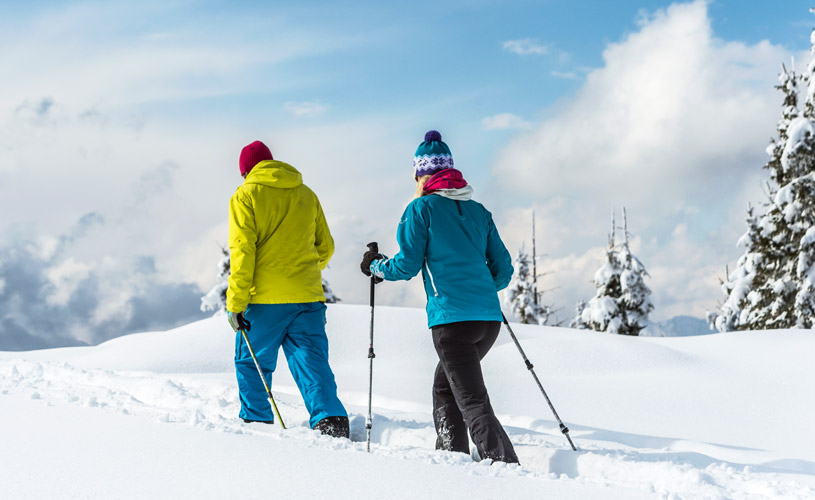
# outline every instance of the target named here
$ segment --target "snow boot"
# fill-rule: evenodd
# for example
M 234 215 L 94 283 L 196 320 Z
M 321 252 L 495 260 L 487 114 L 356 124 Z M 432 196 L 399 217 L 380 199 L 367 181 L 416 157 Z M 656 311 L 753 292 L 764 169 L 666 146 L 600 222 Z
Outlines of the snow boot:
M 349 418 L 345 416 L 330 416 L 332 417 L 327 417 L 317 422 L 313 428 L 314 430 L 318 430 L 323 434 L 338 438 L 350 438 Z

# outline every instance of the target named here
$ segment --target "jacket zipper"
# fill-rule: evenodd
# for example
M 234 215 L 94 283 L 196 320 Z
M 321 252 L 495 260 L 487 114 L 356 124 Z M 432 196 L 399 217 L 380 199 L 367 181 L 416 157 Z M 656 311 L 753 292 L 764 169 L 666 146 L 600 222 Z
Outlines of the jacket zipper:
M 429 271 L 429 266 L 427 265 L 427 261 L 425 261 L 425 268 L 427 271 L 429 278 L 430 278 L 431 286 L 432 287 L 434 292 L 434 296 L 438 297 L 438 292 L 435 285 L 433 276 L 430 270 Z

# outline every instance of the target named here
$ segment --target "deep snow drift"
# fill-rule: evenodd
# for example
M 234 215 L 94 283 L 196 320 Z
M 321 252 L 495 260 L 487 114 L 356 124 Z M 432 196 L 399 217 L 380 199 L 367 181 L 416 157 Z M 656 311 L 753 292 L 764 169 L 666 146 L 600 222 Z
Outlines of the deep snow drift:
M 332 363 L 343 400 L 351 415 L 352 441 L 324 437 L 306 428 L 307 415 L 281 354 L 272 389 L 289 430 L 238 421 L 238 399 L 233 367 L 234 337 L 224 318 L 216 317 L 169 331 L 129 335 L 95 346 L 24 352 L 0 352 L 0 498 L 445 498 L 635 499 L 640 498 L 815 498 L 815 379 L 812 364 L 815 354 L 815 336 L 812 331 L 744 332 L 680 338 L 634 338 L 560 328 L 512 325 L 580 452 L 571 451 L 506 331 L 482 364 L 494 408 L 517 448 L 521 467 L 474 462 L 466 455 L 433 451 L 435 437 L 430 412 L 430 386 L 436 361 L 422 309 L 376 308 L 373 453 L 365 453 L 364 416 L 367 412 L 369 307 L 329 304 L 328 321 Z

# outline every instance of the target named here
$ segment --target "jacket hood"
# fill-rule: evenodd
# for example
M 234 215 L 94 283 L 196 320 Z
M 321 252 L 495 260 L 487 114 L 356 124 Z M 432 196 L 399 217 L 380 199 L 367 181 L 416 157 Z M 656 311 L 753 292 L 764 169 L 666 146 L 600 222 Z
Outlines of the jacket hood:
M 255 165 L 244 180 L 244 184 L 257 184 L 277 188 L 293 188 L 303 184 L 302 175 L 297 169 L 286 163 L 274 160 L 264 160 Z
M 474 190 L 470 185 L 468 185 L 462 188 L 452 189 L 441 189 L 437 190 L 432 193 L 434 195 L 438 195 L 447 198 L 460 201 L 468 201 L 472 199 Z

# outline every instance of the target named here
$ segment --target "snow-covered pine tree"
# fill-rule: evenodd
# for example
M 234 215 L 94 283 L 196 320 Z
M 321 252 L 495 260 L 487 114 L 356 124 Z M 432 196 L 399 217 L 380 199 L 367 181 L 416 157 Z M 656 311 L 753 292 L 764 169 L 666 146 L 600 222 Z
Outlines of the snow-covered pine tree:
M 612 212 L 612 231 L 609 236 L 609 245 L 606 251 L 606 263 L 595 273 L 594 282 L 597 289 L 596 294 L 588 303 L 577 305 L 578 315 L 570 324 L 578 328 L 585 328 L 612 333 L 635 336 L 649 324 L 648 315 L 654 309 L 650 297 L 651 291 L 644 282 L 644 277 L 649 275 L 642 263 L 631 253 L 628 236 L 626 212 L 623 207 L 624 227 L 624 240 L 622 244 L 616 244 L 616 227 L 614 215 Z
M 781 117 L 777 126 L 778 136 L 767 149 L 770 159 L 765 166 L 770 172 L 769 200 L 763 206 L 763 215 L 756 215 L 752 208 L 748 209 L 747 231 L 738 241 L 746 249 L 733 271 L 722 285 L 726 298 L 719 310 L 708 314 L 711 326 L 721 331 L 767 329 L 796 327 L 811 328 L 815 319 L 815 208 L 815 75 L 815 58 L 804 79 L 809 83 L 803 115 L 799 115 L 797 85 L 802 78 L 782 65 L 778 88 L 784 95 Z M 815 54 L 815 31 L 813 32 L 811 53 Z
M 586 303 L 584 299 L 579 299 L 576 308 L 576 314 L 569 324 L 569 328 L 580 329 L 588 329 L 588 325 L 584 322 L 582 318 L 582 314 L 586 307 Z
M 745 247 L 745 252 L 738 261 L 735 269 L 731 272 L 726 273 L 728 279 L 720 283 L 727 298 L 716 312 L 708 312 L 707 317 L 710 326 L 720 331 L 727 331 L 736 330 L 751 314 L 751 310 L 744 307 L 749 303 L 747 295 L 753 300 L 758 300 L 759 292 L 753 292 L 754 285 L 758 288 L 769 283 L 770 271 L 768 265 L 772 260 L 764 257 L 762 251 L 769 251 L 768 238 L 763 235 L 758 225 L 758 219 L 754 213 L 754 208 L 749 206 L 746 222 L 748 227 L 747 231 L 740 239 L 737 245 Z M 754 318 L 753 320 L 767 321 L 767 318 Z
M 217 264 L 218 272 L 216 285 L 205 295 L 201 299 L 201 312 L 215 311 L 216 314 L 222 313 L 226 311 L 226 294 L 228 287 L 228 280 L 230 273 L 230 253 L 228 247 L 221 247 L 222 257 Z
M 572 323 L 576 323 L 588 329 L 618 333 L 622 322 L 621 313 L 617 305 L 617 299 L 621 296 L 620 283 L 620 276 L 621 272 L 616 255 L 616 226 L 614 212 L 612 212 L 612 230 L 609 236 L 609 245 L 605 252 L 606 261 L 603 266 L 596 271 L 593 281 L 597 290 L 595 296 L 588 303 L 584 303 L 584 307 L 578 308 L 580 317 L 574 319 Z
M 770 159 L 764 168 L 769 170 L 771 179 L 775 186 L 782 186 L 788 183 L 793 177 L 794 173 L 786 170 L 782 163 L 783 153 L 789 137 L 788 133 L 791 123 L 799 117 L 799 92 L 798 85 L 804 77 L 795 73 L 793 60 L 792 69 L 788 70 L 784 64 L 781 65 L 781 71 L 778 78 L 778 84 L 774 87 L 783 94 L 781 117 L 777 124 L 778 139 L 771 139 L 766 151 Z M 770 196 L 774 195 L 773 185 L 770 185 Z
M 628 236 L 626 212 L 623 206 L 624 232 L 624 242 L 618 252 L 618 259 L 622 268 L 622 272 L 620 276 L 621 300 L 618 304 L 622 306 L 624 320 L 620 333 L 630 335 L 639 335 L 640 331 L 649 325 L 649 315 L 654 307 L 650 299 L 651 291 L 644 281 L 645 276 L 649 276 L 643 264 L 631 253 Z
M 324 294 L 326 299 L 326 303 L 336 303 L 341 302 L 341 299 L 335 295 L 328 282 L 324 277 L 322 280 L 322 286 Z
M 515 260 L 515 274 L 512 282 L 506 290 L 506 299 L 511 308 L 512 312 L 520 318 L 521 323 L 530 324 L 546 325 L 554 312 L 552 306 L 540 304 L 532 268 L 535 267 L 530 257 L 522 246 L 519 250 L 518 256 Z

